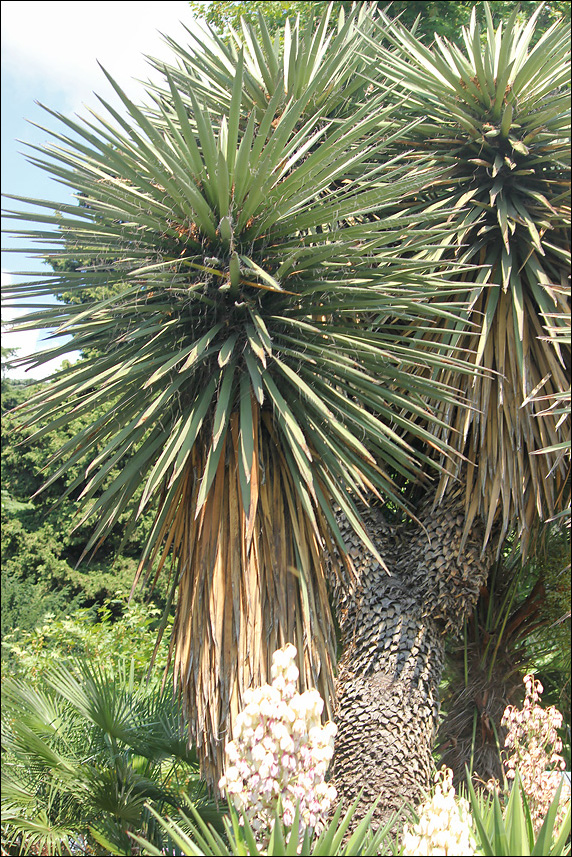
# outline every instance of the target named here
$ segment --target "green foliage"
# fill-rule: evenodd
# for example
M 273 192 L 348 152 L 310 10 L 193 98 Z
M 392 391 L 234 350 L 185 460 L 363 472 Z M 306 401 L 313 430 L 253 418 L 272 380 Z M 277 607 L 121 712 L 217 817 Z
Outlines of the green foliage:
M 468 24 L 473 7 L 477 6 L 479 18 L 483 20 L 482 7 L 473 0 L 387 0 L 373 4 L 393 18 L 398 18 L 405 28 L 411 31 L 417 22 L 416 35 L 426 43 L 432 42 L 436 33 L 457 42 L 460 38 L 461 27 Z M 287 2 L 280 0 L 251 0 L 247 2 L 227 2 L 223 0 L 212 0 L 208 3 L 189 2 L 194 15 L 205 20 L 220 32 L 228 31 L 229 26 L 239 30 L 241 17 L 252 24 L 256 24 L 258 12 L 263 15 L 271 35 L 275 35 L 284 24 L 287 17 L 299 15 L 305 24 L 312 15 L 328 6 L 328 2 Z M 564 2 L 544 2 L 538 24 L 537 39 L 557 18 L 570 18 L 570 3 Z M 512 0 L 493 0 L 490 4 L 496 23 L 507 20 L 513 12 L 515 4 Z M 528 20 L 541 4 L 535 0 L 523 0 L 519 4 L 519 20 Z M 352 3 L 342 0 L 334 0 L 333 7 L 337 10 L 342 8 L 349 12 Z
M 455 772 L 455 782 L 460 782 L 465 766 L 469 766 L 476 780 L 502 779 L 500 752 L 507 732 L 500 723 L 506 706 L 523 697 L 522 678 L 528 672 L 536 673 L 545 688 L 544 701 L 562 711 L 565 722 L 560 734 L 564 745 L 563 756 L 570 762 L 570 639 L 569 531 L 549 525 L 538 539 L 536 552 L 523 565 L 517 541 L 512 538 L 507 542 L 503 556 L 493 567 L 472 614 L 467 620 L 462 639 L 447 639 L 445 667 L 440 687 L 441 702 L 441 719 L 436 748 L 439 764 L 444 763 Z
M 9 411 L 22 403 L 29 393 L 31 388 L 37 386 L 38 382 L 34 381 L 18 379 L 13 379 L 3 374 L 1 381 L 1 409 L 3 414 Z M 17 353 L 15 349 L 10 358 L 14 357 Z
M 205 20 L 219 31 L 224 32 L 231 25 L 235 30 L 240 28 L 242 17 L 250 24 L 256 24 L 259 13 L 263 15 L 270 33 L 274 35 L 283 28 L 287 17 L 299 15 L 303 22 L 307 23 L 317 6 L 326 7 L 327 3 L 304 2 L 306 0 L 294 0 L 290 2 L 286 0 L 254 0 L 254 2 L 224 2 L 224 0 L 215 0 L 206 4 L 198 2 L 190 2 L 189 4 L 194 15 Z M 352 3 L 345 3 L 346 7 Z
M 389 833 L 396 820 L 394 816 L 387 825 L 374 833 L 371 827 L 371 818 L 376 805 L 371 808 L 363 819 L 352 828 L 358 802 L 349 807 L 343 815 L 341 803 L 321 834 L 317 835 L 307 827 L 302 838 L 299 834 L 300 817 L 297 811 L 291 830 L 286 827 L 278 810 L 267 850 L 257 844 L 255 834 L 244 811 L 238 813 L 232 805 L 228 806 L 230 815 L 224 817 L 225 838 L 203 819 L 193 804 L 187 800 L 187 807 L 178 821 L 161 818 L 155 811 L 153 814 L 162 828 L 167 832 L 174 848 L 172 854 L 197 855 L 210 855 L 220 857 L 235 855 L 294 855 L 298 854 L 325 857 L 344 855 L 378 855 L 382 846 L 392 845 L 392 853 L 396 853 L 395 845 L 389 841 Z M 142 836 L 134 835 L 135 841 L 142 845 L 142 854 L 159 856 L 162 852 Z
M 433 42 L 436 35 L 447 38 L 453 42 L 460 43 L 462 26 L 468 26 L 473 8 L 480 23 L 485 23 L 483 4 L 474 0 L 417 0 L 393 0 L 393 2 L 377 2 L 375 6 L 392 18 L 399 18 L 400 23 L 410 32 L 419 18 L 415 35 L 426 44 Z M 555 20 L 570 18 L 570 5 L 566 2 L 550 2 L 542 4 L 536 0 L 522 0 L 517 4 L 511 0 L 493 0 L 489 4 L 496 26 L 509 20 L 518 4 L 517 21 L 524 24 L 542 6 L 536 33 L 536 41 Z
M 2 639 L 13 633 L 21 631 L 30 631 L 42 624 L 48 615 L 64 615 L 68 611 L 72 611 L 80 606 L 81 596 L 73 596 L 69 587 L 65 587 L 50 589 L 45 582 L 34 583 L 2 569 L 0 589 L 1 595 L 0 610 Z
M 179 706 L 169 685 L 162 691 L 160 674 L 148 681 L 141 676 L 140 665 L 115 653 L 112 659 L 96 654 L 89 658 L 49 664 L 40 682 L 6 678 L 2 686 L 2 811 L 4 844 L 19 845 L 21 853 L 41 853 L 45 847 L 52 854 L 69 853 L 82 842 L 102 854 L 132 854 L 128 831 L 138 831 L 160 845 L 165 841 L 145 802 L 161 811 L 168 805 L 175 809 L 184 799 L 190 793 L 208 819 L 217 821 L 217 809 L 204 796 L 194 752 L 188 748 Z
M 45 623 L 33 630 L 7 636 L 3 641 L 2 679 L 3 745 L 3 837 L 20 841 L 23 848 L 46 846 L 49 853 L 69 853 L 70 842 L 89 842 L 97 853 L 130 853 L 130 841 L 125 834 L 125 829 L 146 830 L 156 843 L 157 829 L 143 805 L 147 799 L 156 807 L 181 805 L 184 794 L 191 794 L 211 822 L 219 817 L 204 795 L 193 751 L 188 749 L 178 703 L 170 690 L 172 680 L 161 690 L 162 675 L 168 658 L 165 647 L 158 648 L 154 670 L 147 680 L 155 643 L 159 609 L 113 599 L 99 609 L 82 609 L 65 618 L 45 617 Z
M 469 777 L 468 786 L 471 805 L 476 828 L 475 837 L 481 853 L 487 857 L 508 857 L 512 855 L 546 855 L 546 857 L 556 857 L 570 853 L 571 812 L 569 798 L 566 814 L 561 824 L 557 826 L 557 817 L 563 785 L 562 781 L 558 787 L 538 835 L 535 837 L 528 802 L 517 772 L 504 813 L 499 797 L 496 792 L 490 798 L 483 794 L 477 795 Z
M 63 531 L 54 522 L 42 522 L 41 511 L 11 500 L 7 505 L 11 512 L 2 515 L 2 635 L 19 629 L 31 629 L 48 613 L 59 615 L 80 606 L 102 603 L 118 593 L 129 594 L 137 566 L 135 558 L 121 556 L 91 563 L 77 569 L 72 564 L 74 560 L 64 517 L 62 521 Z M 74 539 L 74 547 L 83 548 L 82 544 Z M 22 505 L 24 509 L 16 509 L 15 505 Z
M 42 424 L 38 436 L 32 439 L 32 430 L 23 427 L 17 411 L 4 412 L 2 422 L 2 473 L 3 487 L 14 499 L 25 502 L 33 498 L 32 504 L 19 511 L 17 517 L 27 532 L 38 530 L 45 524 L 48 528 L 42 537 L 44 542 L 49 542 L 55 531 L 60 544 L 54 552 L 72 565 L 76 563 L 81 555 L 87 541 L 88 530 L 78 522 L 78 491 L 72 487 L 91 462 L 86 457 L 78 458 L 54 479 L 45 490 L 40 491 L 45 480 L 45 469 L 63 446 L 70 443 L 90 421 L 99 417 L 101 412 L 94 408 L 89 414 L 74 418 L 66 425 L 56 425 L 46 432 L 47 420 Z M 119 526 L 100 555 L 109 560 L 116 552 L 121 541 L 122 531 Z M 25 406 L 31 397 L 42 394 L 49 387 L 43 382 L 22 390 L 20 405 Z M 126 555 L 136 556 L 141 548 L 135 533 L 133 540 L 123 548 Z M 122 464 L 120 459 L 110 477 L 118 473 Z
M 57 427 L 34 442 L 27 442 L 30 432 L 22 431 L 14 409 L 46 386 L 44 382 L 22 384 L 5 379 L 2 389 L 2 528 L 1 532 L 2 580 L 2 636 L 17 628 L 30 630 L 48 613 L 58 615 L 72 611 L 74 606 L 101 604 L 118 593 L 129 594 L 136 570 L 141 537 L 151 524 L 151 518 L 142 519 L 140 526 L 128 543 L 121 546 L 122 531 L 119 525 L 109 541 L 89 563 L 78 565 L 92 530 L 79 522 L 77 492 L 68 493 L 69 487 L 90 461 L 79 461 L 60 475 L 45 492 L 36 493 L 44 480 L 43 471 L 47 460 L 86 423 L 80 419 L 73 421 L 67 429 Z M 154 597 L 156 603 L 164 603 L 161 583 Z
M 44 616 L 44 622 L 31 630 L 26 630 L 6 635 L 2 642 L 3 656 L 2 675 L 16 676 L 34 683 L 44 679 L 45 674 L 56 665 L 71 658 L 101 664 L 106 664 L 115 669 L 125 661 L 132 661 L 136 680 L 141 681 L 147 674 L 155 647 L 156 631 L 160 613 L 159 608 L 135 602 L 126 604 L 124 599 L 118 598 L 106 602 L 99 608 L 82 608 L 64 617 Z M 166 651 L 164 646 L 157 649 L 156 668 L 160 673 L 166 666 Z

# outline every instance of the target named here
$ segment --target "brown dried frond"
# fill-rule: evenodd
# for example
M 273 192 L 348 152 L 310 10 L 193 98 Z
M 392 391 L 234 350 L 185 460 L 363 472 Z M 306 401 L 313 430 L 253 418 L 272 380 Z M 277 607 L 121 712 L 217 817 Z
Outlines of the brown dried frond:
M 269 682 L 272 653 L 289 642 L 297 646 L 300 690 L 315 686 L 326 701 L 325 716 L 332 716 L 333 678 L 336 644 L 327 591 L 324 547 L 331 549 L 326 524 L 317 511 L 318 528 L 314 527 L 303 508 L 269 414 L 263 413 L 253 398 L 254 451 L 248 485 L 250 497 L 244 498 L 239 465 L 240 456 L 239 415 L 233 413 L 213 485 L 200 512 L 195 516 L 200 479 L 204 471 L 210 438 L 205 437 L 205 445 L 192 450 L 176 501 L 167 517 L 161 534 L 164 544 L 159 566 L 164 565 L 167 552 L 172 551 L 179 573 L 176 613 L 170 646 L 175 682 L 182 695 L 184 713 L 189 725 L 190 738 L 197 748 L 202 774 L 215 789 L 223 772 L 225 743 L 233 737 L 233 724 L 242 706 L 245 689 Z
M 201 238 L 201 234 L 199 229 L 195 222 L 191 222 L 191 223 L 188 229 L 188 234 L 190 238 L 200 244 Z
M 566 505 L 570 487 L 570 462 L 555 452 L 540 452 L 558 444 L 564 435 L 556 414 L 543 412 L 542 404 L 530 394 L 541 386 L 546 395 L 554 396 L 569 389 L 569 346 L 562 348 L 562 362 L 555 348 L 542 342 L 542 321 L 530 303 L 525 303 L 522 319 L 522 346 L 527 356 L 525 377 L 519 372 L 513 317 L 513 299 L 510 291 L 501 291 L 491 327 L 483 347 L 480 364 L 488 373 L 475 376 L 457 376 L 454 370 L 444 373 L 442 380 L 456 386 L 468 400 L 470 407 L 449 408 L 446 417 L 447 427 L 440 434 L 469 459 L 463 477 L 465 492 L 465 533 L 469 532 L 475 519 L 480 518 L 485 524 L 483 548 L 491 540 L 499 549 L 510 526 L 517 524 L 522 551 L 525 556 L 538 519 L 548 519 Z M 454 484 L 462 465 L 452 460 L 444 462 L 445 472 L 441 476 L 437 499 L 444 498 Z M 468 358 L 474 360 L 479 348 L 479 332 L 468 333 L 460 344 Z M 474 305 L 475 317 L 487 310 L 487 294 L 484 290 Z

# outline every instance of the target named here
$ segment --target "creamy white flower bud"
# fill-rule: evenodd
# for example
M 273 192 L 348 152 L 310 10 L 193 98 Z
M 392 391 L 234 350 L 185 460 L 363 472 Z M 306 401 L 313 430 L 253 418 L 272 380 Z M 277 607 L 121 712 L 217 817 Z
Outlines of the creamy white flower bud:
M 273 654 L 271 674 L 272 685 L 248 690 L 244 695 L 245 708 L 237 717 L 234 740 L 227 743 L 226 756 L 228 767 L 225 775 L 220 781 L 220 787 L 225 789 L 237 807 L 243 807 L 261 845 L 267 844 L 272 826 L 277 800 L 281 798 L 284 812 L 283 819 L 288 825 L 293 822 L 296 801 L 300 801 L 301 833 L 309 825 L 318 831 L 337 796 L 335 788 L 325 783 L 324 778 L 332 755 L 336 726 L 331 723 L 321 726 L 323 701 L 317 691 L 311 690 L 299 695 L 296 689 L 299 673 L 295 661 L 297 653 L 295 647 L 290 644 Z

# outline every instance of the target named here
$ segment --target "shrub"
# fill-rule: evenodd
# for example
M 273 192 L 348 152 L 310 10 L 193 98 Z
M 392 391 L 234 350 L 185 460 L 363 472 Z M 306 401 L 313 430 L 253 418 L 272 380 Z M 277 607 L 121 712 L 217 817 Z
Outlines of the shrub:
M 45 614 L 43 623 L 34 629 L 6 635 L 2 642 L 2 675 L 18 676 L 36 685 L 52 666 L 71 658 L 90 660 L 103 666 L 117 667 L 123 662 L 133 659 L 136 679 L 144 677 L 148 671 L 156 641 L 156 627 L 159 621 L 159 608 L 139 603 L 126 604 L 123 598 L 107 600 L 101 608 L 82 608 L 62 618 L 55 618 L 53 614 Z M 166 666 L 166 647 L 158 648 L 156 660 L 157 671 Z

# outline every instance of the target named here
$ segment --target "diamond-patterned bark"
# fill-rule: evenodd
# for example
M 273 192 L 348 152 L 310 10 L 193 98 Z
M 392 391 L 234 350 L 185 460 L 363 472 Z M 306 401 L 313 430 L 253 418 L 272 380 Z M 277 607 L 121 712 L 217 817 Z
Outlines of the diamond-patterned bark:
M 439 714 L 438 688 L 444 660 L 444 632 L 459 628 L 478 596 L 493 558 L 491 549 L 481 558 L 482 530 L 475 526 L 459 560 L 457 553 L 465 521 L 457 497 L 452 497 L 447 503 L 433 511 L 428 502 L 418 516 L 422 526 L 412 523 L 390 526 L 375 507 L 365 513 L 369 531 L 386 563 L 387 571 L 363 551 L 347 529 L 346 534 L 354 559 L 356 578 L 354 586 L 336 592 L 339 619 L 345 645 L 338 676 L 336 720 L 339 728 L 332 774 L 341 796 L 349 803 L 364 789 L 358 818 L 378 795 L 382 795 L 376 814 L 376 823 L 382 823 L 406 801 L 415 802 L 430 782 L 432 754 Z

